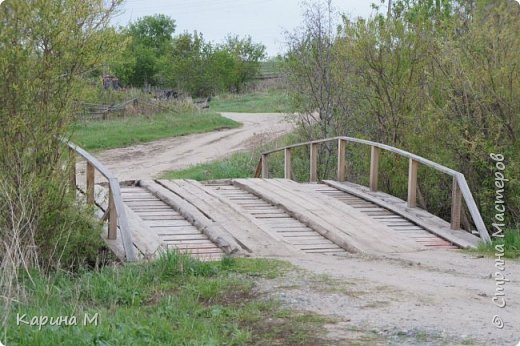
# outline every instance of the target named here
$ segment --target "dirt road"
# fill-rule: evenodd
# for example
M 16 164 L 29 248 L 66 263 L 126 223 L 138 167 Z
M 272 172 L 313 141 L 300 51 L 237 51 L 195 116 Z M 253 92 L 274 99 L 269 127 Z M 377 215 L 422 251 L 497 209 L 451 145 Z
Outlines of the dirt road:
M 520 288 L 518 284 L 520 269 L 520 261 L 506 260 L 505 271 L 501 273 L 511 281 L 502 286 L 506 305 L 503 309 L 497 306 L 492 301 L 496 291 L 495 268 L 494 258 L 484 257 L 458 250 L 433 250 L 405 254 L 371 257 L 360 255 L 349 255 L 345 257 L 324 256 L 305 254 L 288 260 L 302 270 L 292 271 L 275 280 L 259 281 L 259 291 L 269 297 L 280 300 L 291 309 L 313 312 L 334 319 L 333 323 L 327 325 L 326 340 L 333 345 L 477 345 L 516 346 L 520 341 Z M 496 314 L 505 323 L 502 329 L 496 327 L 491 321 Z
M 233 152 L 249 148 L 258 142 L 261 138 L 278 136 L 290 130 L 292 125 L 287 122 L 284 115 L 272 113 L 222 113 L 222 115 L 244 124 L 239 128 L 165 139 L 129 147 L 109 150 L 96 154 L 96 157 L 108 167 L 120 181 L 136 179 L 148 179 L 157 177 L 161 172 L 189 167 L 194 164 L 206 162 L 226 156 Z

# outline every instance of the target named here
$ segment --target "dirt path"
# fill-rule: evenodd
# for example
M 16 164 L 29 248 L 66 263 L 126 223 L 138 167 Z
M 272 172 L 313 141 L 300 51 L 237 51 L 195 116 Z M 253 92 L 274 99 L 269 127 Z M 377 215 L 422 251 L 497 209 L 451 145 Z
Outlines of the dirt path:
M 95 156 L 108 167 L 120 181 L 136 179 L 148 179 L 157 177 L 161 172 L 189 167 L 194 164 L 206 162 L 226 156 L 233 152 L 249 148 L 266 137 L 274 137 L 289 131 L 292 126 L 286 121 L 284 115 L 271 113 L 222 113 L 222 115 L 243 124 L 240 128 L 185 136 L 165 139 L 124 148 L 111 149 L 99 153 Z
M 520 261 L 507 261 L 504 275 L 512 281 L 505 284 L 504 291 L 507 306 L 501 309 L 493 304 L 492 299 L 496 290 L 494 258 L 485 258 L 457 250 L 433 250 L 406 254 L 382 256 L 378 258 L 356 255 L 341 257 L 306 255 L 288 259 L 292 263 L 302 269 L 285 275 L 273 281 L 259 282 L 259 290 L 268 296 L 279 299 L 289 308 L 312 312 L 333 318 L 336 322 L 327 325 L 327 339 L 336 345 L 518 345 L 520 341 L 520 288 L 518 284 L 520 269 Z M 494 315 L 499 315 L 505 323 L 504 329 L 497 329 L 491 322 Z

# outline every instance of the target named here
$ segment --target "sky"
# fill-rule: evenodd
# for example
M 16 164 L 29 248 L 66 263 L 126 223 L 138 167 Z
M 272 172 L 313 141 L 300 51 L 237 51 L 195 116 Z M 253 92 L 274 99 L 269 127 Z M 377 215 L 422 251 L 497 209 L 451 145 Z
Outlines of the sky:
M 141 17 L 156 14 L 165 14 L 176 20 L 177 28 L 175 33 L 197 31 L 202 33 L 207 41 L 220 42 L 229 34 L 237 34 L 241 36 L 251 35 L 254 42 L 262 43 L 266 46 L 268 55 L 273 56 L 284 51 L 284 31 L 291 31 L 300 25 L 302 18 L 301 0 L 126 0 L 122 7 L 122 13 L 113 19 L 113 25 L 125 25 Z M 333 0 L 333 5 L 339 12 L 344 13 L 353 18 L 360 17 L 368 17 L 373 11 L 370 5 L 372 0 Z

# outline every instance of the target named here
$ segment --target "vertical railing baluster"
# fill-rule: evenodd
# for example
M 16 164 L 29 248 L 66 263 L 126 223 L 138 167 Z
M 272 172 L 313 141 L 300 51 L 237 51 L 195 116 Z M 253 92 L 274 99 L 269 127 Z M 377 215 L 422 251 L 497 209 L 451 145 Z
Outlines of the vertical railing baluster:
M 95 200 L 94 192 L 95 180 L 95 169 L 93 165 L 89 162 L 87 162 L 86 177 L 86 185 L 87 203 L 90 204 L 94 204 Z
M 291 150 L 290 148 L 286 148 L 285 150 L 284 148 L 284 178 L 287 179 L 291 179 L 292 169 L 292 162 Z
M 418 162 L 410 158 L 409 161 L 408 185 L 408 199 L 407 201 L 408 207 L 412 208 L 416 207 L 417 199 L 417 174 Z
M 457 181 L 457 177 L 454 176 L 452 186 L 452 195 L 451 218 L 451 230 L 459 230 L 461 223 L 462 201 L 462 193 L 459 186 Z
M 341 139 L 338 139 L 338 147 L 337 168 L 337 181 L 341 182 L 346 181 L 346 141 Z
M 75 198 L 76 194 L 77 183 L 76 178 L 76 155 L 75 150 L 69 147 L 69 178 L 70 192 L 71 196 Z
M 109 204 L 108 209 L 109 207 L 108 228 L 108 239 L 113 240 L 117 239 L 117 212 L 114 201 L 113 194 L 111 187 L 109 187 Z
M 269 177 L 268 166 L 268 155 L 266 154 L 262 154 L 261 160 L 262 162 L 262 178 L 266 179 Z
M 379 160 L 379 156 L 380 150 L 378 147 L 372 146 L 371 149 L 370 173 L 369 180 L 369 184 L 370 190 L 374 192 L 377 191 L 378 187 L 378 182 Z
M 318 162 L 318 143 L 311 143 L 310 146 L 310 182 L 317 182 L 318 178 L 317 174 Z

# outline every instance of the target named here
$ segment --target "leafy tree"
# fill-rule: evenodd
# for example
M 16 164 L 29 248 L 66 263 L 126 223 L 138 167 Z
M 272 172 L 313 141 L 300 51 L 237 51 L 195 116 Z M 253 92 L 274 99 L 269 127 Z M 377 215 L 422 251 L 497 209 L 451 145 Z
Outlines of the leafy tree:
M 241 88 L 245 83 L 253 78 L 258 74 L 260 66 L 260 61 L 265 58 L 265 45 L 254 43 L 250 36 L 241 39 L 237 36 L 228 36 L 220 49 L 231 53 L 235 60 L 235 65 L 233 69 L 233 86 L 236 92 L 240 92 Z
M 93 253 L 85 253 L 85 249 L 100 241 L 98 228 L 67 193 L 65 173 L 61 166 L 67 161 L 60 138 L 67 136 L 72 118 L 74 101 L 78 96 L 82 75 L 100 66 L 106 53 L 118 45 L 113 31 L 108 29 L 110 17 L 120 2 L 99 0 L 42 0 L 24 1 L 6 0 L 0 7 L 0 237 L 0 287 L 4 298 L 16 293 L 12 291 L 18 268 L 42 267 L 46 269 L 65 266 L 69 269 L 74 265 L 81 265 Z
M 309 138 L 334 134 L 348 134 L 367 138 L 401 147 L 452 167 L 464 173 L 488 223 L 492 223 L 495 188 L 493 184 L 493 166 L 489 159 L 489 152 L 499 152 L 509 158 L 508 169 L 509 177 L 520 174 L 519 162 L 520 102 L 516 96 L 520 93 L 519 75 L 520 27 L 519 17 L 520 7 L 514 1 L 482 0 L 457 1 L 453 0 L 395 0 L 388 15 L 379 14 L 369 19 L 347 20 L 319 25 L 328 17 L 316 15 L 316 8 L 327 8 L 328 0 L 309 5 L 303 28 L 290 41 L 287 68 L 292 97 L 301 112 L 302 132 Z M 419 178 L 420 192 L 425 190 L 421 204 L 442 215 L 449 215 L 448 195 L 450 188 L 450 181 L 422 171 Z M 406 195 L 406 183 L 399 180 L 398 169 L 406 169 L 406 163 L 382 158 L 382 188 L 399 196 Z M 510 226 L 520 223 L 520 184 L 512 179 L 505 193 Z M 316 113 L 315 121 L 302 121 Z M 335 34 L 332 30 L 333 26 L 340 28 Z
M 147 16 L 139 19 L 122 30 L 121 37 L 127 39 L 127 48 L 122 52 L 121 56 L 115 64 L 114 69 L 116 74 L 121 80 L 123 84 L 135 86 L 142 86 L 146 84 L 150 84 L 155 85 L 159 84 L 161 79 L 159 75 L 164 56 L 167 52 L 173 42 L 173 35 L 176 26 L 174 20 L 164 15 Z

